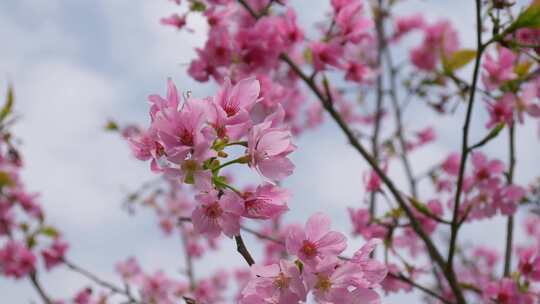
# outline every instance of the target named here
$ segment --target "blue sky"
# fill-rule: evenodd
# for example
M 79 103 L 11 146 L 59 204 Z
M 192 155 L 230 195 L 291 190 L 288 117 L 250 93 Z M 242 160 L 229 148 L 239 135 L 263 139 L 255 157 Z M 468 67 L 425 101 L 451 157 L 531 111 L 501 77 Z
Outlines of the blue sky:
M 72 1 L 50 0 L 3 0 L 0 5 L 0 88 L 4 89 L 8 81 L 14 84 L 16 91 L 16 110 L 22 116 L 15 132 L 22 140 L 22 150 L 26 160 L 24 176 L 30 189 L 41 192 L 41 199 L 51 222 L 64 231 L 72 246 L 70 253 L 72 259 L 107 278 L 117 280 L 112 271 L 114 262 L 135 254 L 147 270 L 165 268 L 171 273 L 179 269 L 182 261 L 180 243 L 177 239 L 165 239 L 158 229 L 153 214 L 142 212 L 132 219 L 119 207 L 128 189 L 134 189 L 142 182 L 152 177 L 146 165 L 135 160 L 123 142 L 113 135 L 103 132 L 103 124 L 109 117 L 124 122 L 147 123 L 147 96 L 152 93 L 164 93 L 166 77 L 171 76 L 182 90 L 190 89 L 195 97 L 211 94 L 212 86 L 199 84 L 188 78 L 185 73 L 186 65 L 194 55 L 193 48 L 204 43 L 205 26 L 201 19 L 191 17 L 189 21 L 196 34 L 181 33 L 160 25 L 158 20 L 176 10 L 170 0 L 120 0 Z M 346 217 L 345 206 L 360 206 L 362 194 L 362 173 L 366 165 L 347 144 L 338 129 L 328 120 L 325 126 L 298 139 L 299 150 L 292 156 L 297 166 L 295 174 L 284 183 L 294 194 L 287 219 L 304 222 L 308 214 L 324 210 L 332 216 L 337 229 L 347 233 L 351 228 Z M 439 127 L 436 131 L 444 140 L 412 155 L 419 171 L 438 161 L 446 152 L 458 150 L 459 142 L 455 135 L 462 120 L 461 110 L 452 117 L 430 121 L 426 111 L 416 109 L 406 117 L 406 124 L 413 128 L 436 122 Z M 460 32 L 463 44 L 471 48 L 473 40 L 473 7 L 471 1 L 410 1 L 401 7 L 403 14 L 422 10 L 432 19 L 443 16 L 453 21 Z M 529 181 L 538 170 L 527 165 L 537 161 L 538 151 L 534 124 L 521 127 L 519 136 L 517 177 L 520 182 Z M 58 269 L 44 278 L 44 286 L 55 296 L 64 297 L 71 295 L 88 282 L 77 275 Z M 0 302 L 19 304 L 38 300 L 28 284 L 0 279 Z M 323 16 L 327 1 L 289 1 L 301 9 L 299 18 L 303 24 L 312 24 Z M 211 260 L 243 265 L 234 250 L 232 242 L 224 242 L 223 250 Z M 473 138 L 480 138 L 484 133 L 485 116 L 478 106 L 473 127 Z M 197 273 L 202 276 L 218 268 L 218 263 L 197 263 Z M 496 242 L 498 238 L 486 239 L 485 229 L 468 229 L 468 237 L 482 237 L 484 242 Z M 498 219 L 488 224 L 492 235 L 503 235 L 502 221 Z M 505 157 L 500 144 L 495 143 L 487 147 L 490 154 Z M 414 296 L 389 296 L 383 303 L 399 303 Z M 403 176 L 398 167 L 390 174 L 403 184 Z M 363 243 L 355 239 L 350 245 L 351 250 Z

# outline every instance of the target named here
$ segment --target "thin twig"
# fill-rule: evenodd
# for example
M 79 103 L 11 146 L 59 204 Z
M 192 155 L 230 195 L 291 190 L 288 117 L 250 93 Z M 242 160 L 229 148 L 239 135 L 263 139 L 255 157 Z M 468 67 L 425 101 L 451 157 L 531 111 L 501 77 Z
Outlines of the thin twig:
M 246 246 L 241 236 L 242 235 L 238 235 L 234 237 L 237 247 L 237 251 L 240 253 L 247 263 L 250 266 L 254 264 L 255 264 L 255 262 L 249 251 Z
M 505 250 L 504 276 L 509 276 L 511 271 L 512 250 L 513 238 L 514 219 L 513 215 L 509 215 L 507 221 L 506 247 Z M 515 151 L 515 127 L 514 122 L 512 122 L 509 129 L 509 168 L 507 176 L 507 181 L 510 186 L 513 182 L 514 174 L 516 162 Z
M 119 287 L 115 285 L 100 278 L 94 274 L 86 270 L 70 261 L 64 259 L 63 262 L 68 268 L 78 273 L 104 288 L 108 289 L 112 292 L 126 296 L 129 300 L 129 303 L 133 303 L 144 304 L 144 303 L 139 301 L 134 298 L 128 290 Z
M 481 58 L 486 46 L 482 44 L 482 37 L 481 0 L 476 0 L 476 20 L 477 42 L 477 50 L 473 75 L 466 115 L 463 127 L 462 145 L 462 149 L 460 165 L 454 203 L 453 217 L 452 219 L 450 243 L 448 251 L 447 265 L 450 270 L 453 270 L 453 262 L 459 226 L 459 210 L 467 159 L 469 151 L 468 144 L 470 124 L 471 122 L 473 106 L 474 105 L 476 89 L 480 66 Z
M 51 299 L 46 293 L 39 281 L 38 277 L 37 276 L 37 272 L 33 272 L 29 274 L 30 281 L 33 286 L 36 290 L 41 298 L 45 304 L 51 304 L 53 303 Z

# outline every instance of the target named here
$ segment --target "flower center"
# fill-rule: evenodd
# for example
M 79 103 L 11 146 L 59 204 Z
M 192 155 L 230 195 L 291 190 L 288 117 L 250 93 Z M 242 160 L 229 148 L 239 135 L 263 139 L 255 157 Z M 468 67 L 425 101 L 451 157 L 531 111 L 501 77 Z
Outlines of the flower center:
M 303 243 L 301 250 L 304 255 L 308 257 L 314 257 L 317 253 L 317 247 L 311 242 L 307 240 L 304 240 Z
M 526 275 L 532 272 L 533 268 L 531 263 L 527 263 L 522 266 L 522 273 Z
M 290 279 L 291 278 L 286 277 L 281 271 L 278 276 L 275 280 L 274 283 L 277 288 L 282 289 L 287 289 L 289 285 Z
M 206 216 L 213 219 L 220 217 L 222 215 L 223 211 L 218 202 L 215 202 L 211 204 L 207 206 L 206 205 L 205 212 Z
M 185 145 L 189 146 L 193 146 L 194 142 L 193 133 L 186 129 L 183 129 L 180 133 L 179 138 L 182 144 Z
M 490 175 L 487 169 L 483 168 L 477 172 L 476 177 L 480 180 L 484 180 L 488 178 L 489 178 Z
M 324 292 L 325 292 L 329 291 L 332 285 L 331 281 L 330 280 L 327 276 L 323 276 L 319 275 L 318 278 L 318 280 L 315 286 L 315 288 Z
M 197 161 L 193 160 L 187 160 L 182 163 L 182 169 L 185 171 L 189 172 L 193 172 L 197 171 L 198 167 L 198 165 Z
M 497 296 L 497 301 L 501 303 L 507 303 L 507 302 L 509 299 L 510 298 L 508 294 L 504 293 L 499 293 Z

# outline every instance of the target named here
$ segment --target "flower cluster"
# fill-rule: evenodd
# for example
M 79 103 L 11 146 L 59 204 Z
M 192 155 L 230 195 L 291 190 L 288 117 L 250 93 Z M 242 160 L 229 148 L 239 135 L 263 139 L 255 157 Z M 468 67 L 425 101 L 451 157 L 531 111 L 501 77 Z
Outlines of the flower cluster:
M 58 231 L 46 222 L 43 210 L 37 200 L 38 195 L 28 192 L 20 177 L 23 164 L 22 158 L 16 147 L 12 141 L 12 137 L 7 128 L 12 119 L 11 106 L 13 102 L 13 91 L 8 91 L 8 101 L 2 109 L 3 115 L 0 121 L 0 274 L 15 279 L 22 279 L 35 274 L 38 265 L 38 261 L 42 261 L 46 269 L 50 270 L 61 263 L 68 248 L 68 244 L 62 239 Z
M 298 303 L 306 301 L 307 295 L 310 291 L 318 302 L 325 303 L 380 303 L 379 295 L 372 289 L 378 286 L 387 274 L 386 266 L 370 257 L 379 240 L 373 239 L 357 251 L 350 260 L 341 260 L 339 255 L 344 251 L 347 245 L 345 236 L 338 232 L 330 230 L 330 220 L 324 214 L 315 214 L 309 218 L 304 228 L 296 227 L 290 230 L 286 240 L 286 249 L 288 254 L 298 259 L 294 262 L 282 259 L 277 263 L 266 265 L 260 265 L 256 264 L 251 267 L 252 278 L 243 289 L 239 303 L 249 304 L 254 303 Z
M 222 232 L 230 238 L 239 234 L 241 218 L 262 219 L 274 219 L 289 209 L 286 204 L 288 197 L 287 192 L 274 184 L 293 173 L 294 166 L 287 156 L 295 149 L 290 130 L 282 125 L 284 113 L 280 105 L 276 105 L 276 111 L 263 116 L 255 110 L 262 100 L 260 96 L 260 82 L 254 78 L 246 78 L 233 85 L 227 78 L 216 95 L 202 99 L 197 99 L 186 96 L 185 101 L 181 103 L 175 85 L 169 80 L 166 99 L 156 95 L 149 96 L 151 124 L 147 130 L 128 134 L 128 138 L 135 156 L 142 160 L 151 160 L 152 169 L 179 183 L 193 184 L 198 192 L 195 196 L 197 203 L 192 212 L 191 217 L 196 231 L 211 238 L 219 236 Z M 233 164 L 246 164 L 260 175 L 265 181 L 253 191 L 242 192 L 230 185 L 225 175 L 220 174 L 222 169 Z M 245 151 L 237 159 L 225 160 L 229 155 L 227 151 L 235 146 L 245 147 Z

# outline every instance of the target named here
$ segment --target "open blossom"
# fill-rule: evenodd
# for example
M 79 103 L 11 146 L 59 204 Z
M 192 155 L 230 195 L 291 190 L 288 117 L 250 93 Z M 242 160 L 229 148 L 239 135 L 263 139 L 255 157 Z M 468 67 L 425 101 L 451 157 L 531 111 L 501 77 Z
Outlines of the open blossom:
M 20 279 L 27 275 L 31 272 L 35 270 L 36 258 L 32 252 L 23 244 L 19 242 L 15 241 L 8 241 L 3 248 L 0 248 L 0 273 L 2 273 L 8 277 L 12 277 L 16 279 Z
M 535 281 L 540 281 L 540 256 L 537 248 L 534 246 L 522 250 L 519 254 L 519 261 L 518 268 L 521 275 L 528 280 Z
M 326 256 L 336 256 L 345 250 L 347 245 L 345 236 L 341 233 L 334 231 L 330 231 L 330 219 L 325 215 L 320 213 L 311 216 L 306 223 L 305 228 L 292 229 L 286 239 L 286 247 L 289 254 L 297 256 L 300 260 L 309 266 L 315 266 Z
M 492 90 L 496 89 L 505 82 L 515 79 L 517 76 L 514 72 L 513 68 L 515 63 L 516 57 L 512 51 L 501 46 L 498 50 L 498 58 L 496 59 L 489 54 L 486 55 L 483 65 L 482 65 L 485 71 L 482 75 L 482 80 L 487 89 Z
M 459 172 L 460 163 L 461 157 L 459 153 L 452 153 L 447 156 L 447 157 L 443 162 L 441 166 L 442 170 L 444 170 L 445 173 L 453 176 L 457 176 Z
M 317 71 L 321 71 L 327 69 L 327 65 L 337 67 L 341 67 L 340 59 L 343 53 L 343 48 L 336 43 L 312 42 L 310 46 L 311 47 L 312 57 L 314 67 Z
M 307 291 L 301 276 L 301 272 L 295 263 L 284 260 L 280 260 L 279 264 L 274 264 L 266 266 L 254 265 L 251 268 L 253 278 L 251 279 L 243 290 L 239 303 L 244 304 L 271 303 L 281 304 L 298 303 L 306 300 Z
M 378 287 L 379 285 L 387 275 L 387 267 L 382 263 L 374 259 L 370 256 L 377 246 L 383 242 L 379 239 L 371 239 L 357 251 L 353 255 L 351 262 L 359 267 L 359 270 L 355 278 L 355 285 L 359 288 L 369 288 Z
M 434 70 L 442 54 L 448 57 L 459 48 L 459 43 L 457 35 L 451 24 L 446 21 L 440 21 L 433 24 L 424 24 L 421 28 L 424 32 L 424 39 L 421 45 L 411 50 L 410 54 L 411 62 L 418 68 L 422 70 L 429 71 Z
M 497 179 L 503 173 L 505 168 L 503 163 L 499 160 L 495 159 L 489 161 L 486 155 L 480 152 L 476 152 L 472 154 L 471 159 L 473 167 L 473 178 L 476 183 L 487 184 L 490 180 Z
M 153 129 L 149 129 L 149 130 L 137 132 L 129 135 L 127 139 L 134 156 L 138 159 L 144 161 L 151 160 L 151 169 L 154 171 L 160 171 L 160 167 L 158 161 L 161 157 L 165 155 L 164 148 L 158 140 L 157 135 Z
M 252 127 L 248 137 L 248 149 L 249 163 L 251 167 L 256 168 L 261 175 L 273 181 L 278 181 L 292 174 L 294 167 L 293 163 L 286 157 L 296 148 L 292 143 L 291 133 L 286 128 L 272 127 L 272 121 L 267 120 Z
M 339 34 L 344 42 L 358 43 L 370 36 L 369 31 L 373 26 L 373 20 L 366 18 L 363 14 L 364 9 L 363 7 L 363 3 L 359 1 L 351 1 L 342 7 L 337 13 L 335 21 L 340 30 Z
M 127 259 L 127 260 L 119 262 L 116 266 L 116 272 L 121 276 L 123 280 L 128 281 L 128 282 L 133 280 L 137 277 L 142 273 L 141 269 L 138 263 L 134 257 L 131 257 Z
M 192 219 L 195 230 L 212 238 L 217 237 L 223 231 L 229 238 L 239 234 L 240 228 L 240 217 L 244 211 L 244 206 L 241 198 L 235 192 L 226 191 L 219 197 L 218 192 L 213 189 L 208 192 L 197 195 L 197 199 L 200 203 L 193 212 Z
M 421 29 L 425 24 L 425 20 L 421 14 L 415 14 L 415 15 L 400 17 L 396 17 L 395 25 L 394 34 L 393 40 L 398 40 L 404 35 L 415 29 Z
M 244 211 L 243 216 L 248 218 L 259 219 L 270 219 L 278 217 L 288 210 L 286 202 L 289 198 L 289 192 L 271 184 L 264 184 L 256 188 L 255 192 L 244 192 Z
M 324 303 L 341 303 L 362 304 L 360 303 L 375 304 L 380 303 L 379 295 L 371 289 L 358 286 L 358 279 L 362 274 L 361 270 L 357 264 L 351 262 L 339 263 L 336 257 L 329 257 L 323 259 L 315 268 L 306 270 L 305 279 L 308 286 L 313 292 L 315 299 Z
M 370 219 L 371 219 L 370 213 L 368 209 L 359 209 L 355 210 L 352 208 L 348 208 L 349 217 L 353 226 L 353 233 L 355 234 L 362 235 L 365 239 L 378 238 L 385 238 L 388 232 L 388 228 L 383 225 L 377 223 L 373 223 Z
M 490 119 L 486 126 L 488 128 L 492 128 L 501 123 L 509 125 L 513 122 L 514 118 L 514 110 L 516 102 L 516 97 L 511 93 L 506 93 L 500 98 L 487 103 L 488 111 L 490 115 Z
M 226 79 L 220 90 L 208 106 L 207 114 L 209 116 L 208 120 L 210 124 L 215 131 L 217 137 L 224 138 L 226 137 L 232 140 L 237 140 L 246 133 L 250 126 L 250 112 L 255 103 L 259 101 L 260 86 L 259 81 L 254 78 L 247 78 L 238 82 L 236 85 L 232 86 L 230 79 Z
M 69 246 L 66 242 L 59 239 L 55 239 L 52 245 L 48 248 L 44 249 L 41 253 L 44 260 L 46 269 L 49 270 L 58 265 L 63 261 L 66 252 Z
M 524 303 L 521 301 L 522 297 L 519 291 L 517 284 L 513 280 L 508 278 L 505 278 L 500 281 L 488 283 L 484 290 L 486 300 L 492 300 L 498 303 L 503 304 L 519 304 Z
M 179 163 L 184 160 L 195 151 L 197 151 L 204 156 L 207 151 L 209 158 L 212 152 L 208 150 L 211 144 L 202 131 L 205 125 L 205 112 L 203 108 L 203 101 L 191 99 L 185 103 L 180 111 L 167 111 L 156 117 L 156 119 L 151 125 L 156 131 L 164 147 L 166 158 L 173 163 Z

